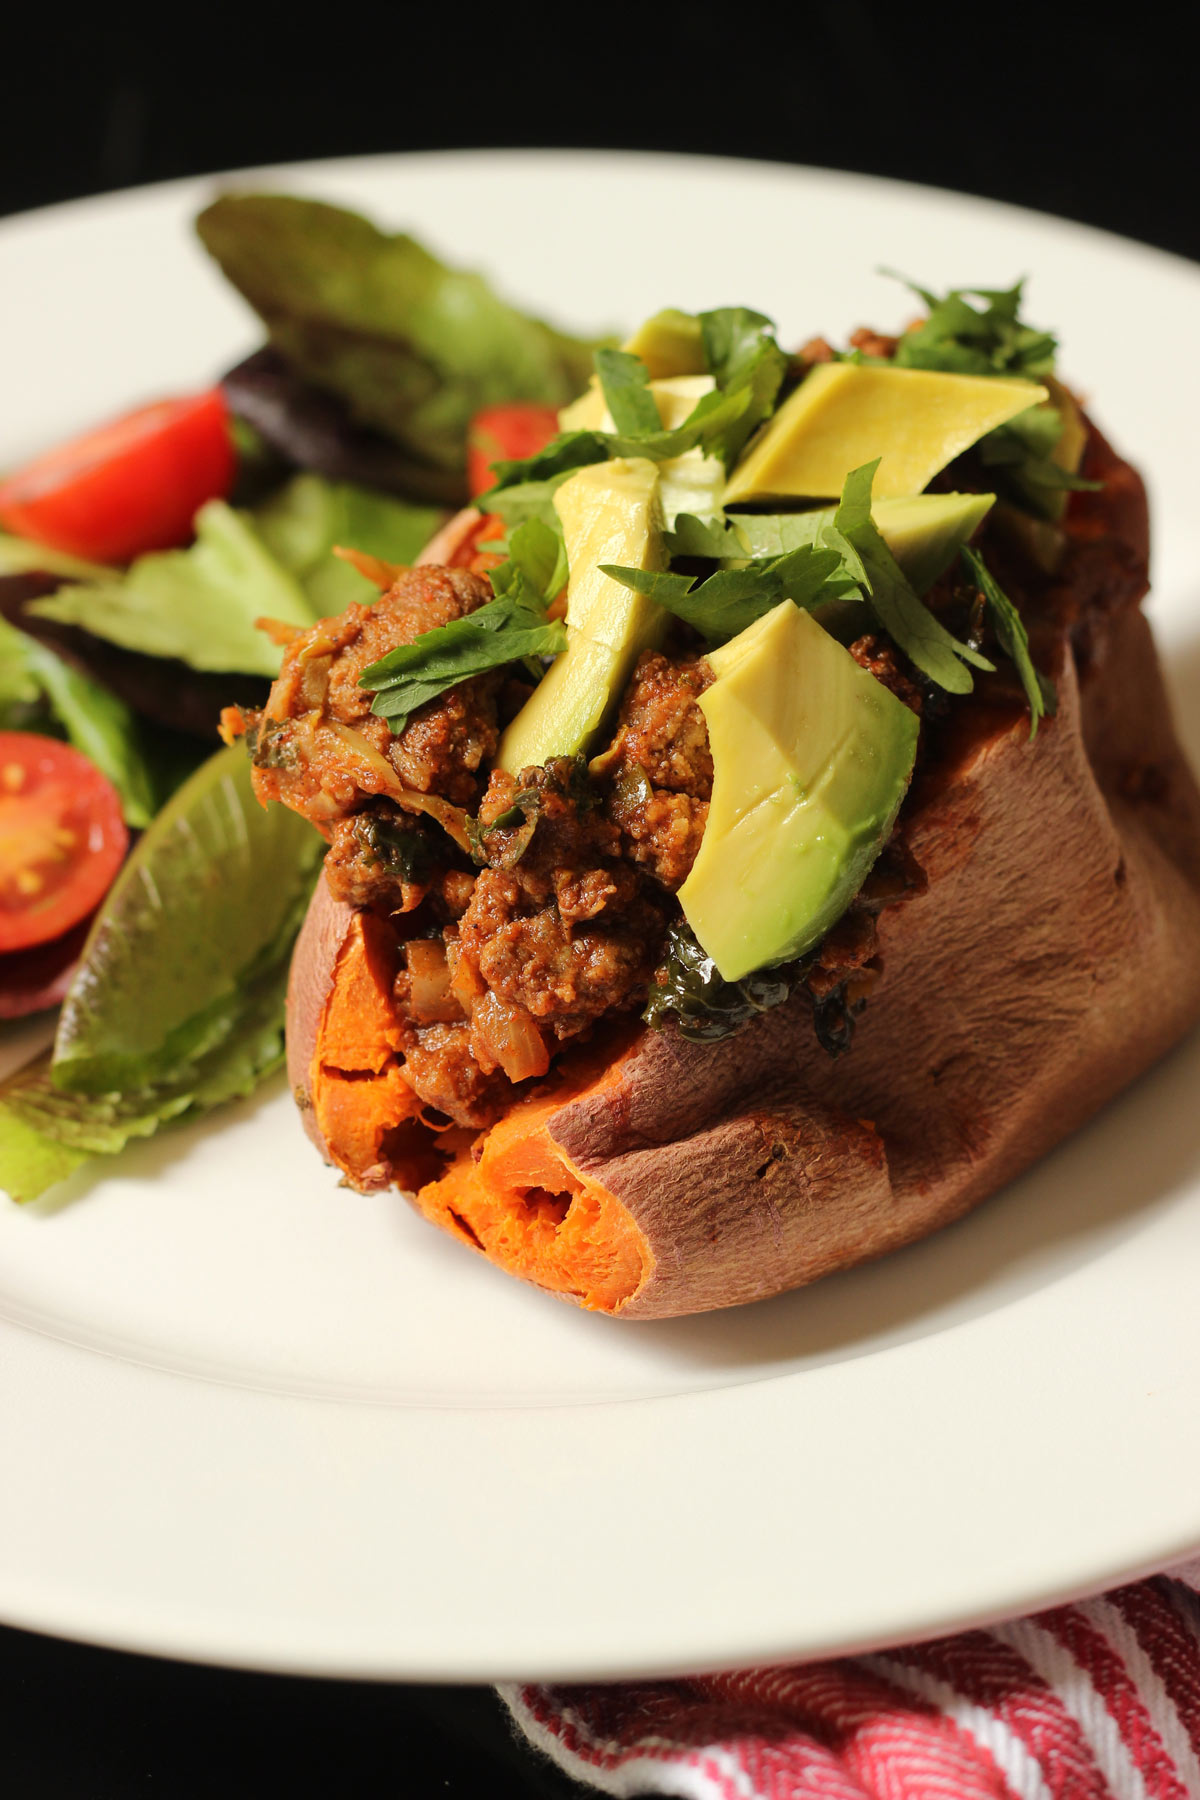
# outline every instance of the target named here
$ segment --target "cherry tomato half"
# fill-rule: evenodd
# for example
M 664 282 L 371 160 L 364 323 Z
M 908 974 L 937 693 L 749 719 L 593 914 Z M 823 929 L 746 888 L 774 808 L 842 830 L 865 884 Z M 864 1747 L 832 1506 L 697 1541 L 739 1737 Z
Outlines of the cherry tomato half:
M 558 421 L 556 408 L 535 403 L 517 402 L 482 410 L 472 418 L 468 434 L 468 485 L 473 498 L 496 486 L 490 464 L 500 460 L 522 460 L 542 449 L 558 435 Z
M 112 884 L 127 849 L 128 835 L 116 789 L 86 757 L 69 745 L 35 734 L 0 731 L 0 952 L 22 949 L 54 939 L 92 912 Z
M 177 547 L 190 540 L 195 512 L 206 501 L 229 494 L 235 471 L 235 455 L 225 400 L 218 388 L 195 396 L 153 403 L 44 453 L 0 482 L 0 520 L 9 530 L 50 547 L 99 562 L 123 562 L 147 551 Z

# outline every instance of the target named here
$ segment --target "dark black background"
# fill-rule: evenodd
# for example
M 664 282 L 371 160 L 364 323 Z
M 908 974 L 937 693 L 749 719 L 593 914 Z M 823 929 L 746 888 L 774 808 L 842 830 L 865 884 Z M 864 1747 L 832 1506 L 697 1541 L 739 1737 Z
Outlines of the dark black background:
M 0 213 L 169 177 L 317 156 L 459 147 L 564 145 L 715 152 L 881 173 L 1009 200 L 1104 227 L 1200 258 L 1195 66 L 1177 44 L 1173 24 L 1186 10 L 1137 7 L 1115 24 L 1088 7 L 887 6 L 856 0 L 793 7 L 774 25 L 744 6 L 538 9 L 336 8 L 322 17 L 248 2 L 234 11 L 158 11 L 150 25 L 121 10 L 6 23 L 0 115 Z M 486 1691 L 334 1684 L 191 1668 L 0 1630 L 0 1785 L 25 1800 L 209 1800 L 288 1796 L 566 1794 L 569 1787 L 511 1744 L 497 1704 Z

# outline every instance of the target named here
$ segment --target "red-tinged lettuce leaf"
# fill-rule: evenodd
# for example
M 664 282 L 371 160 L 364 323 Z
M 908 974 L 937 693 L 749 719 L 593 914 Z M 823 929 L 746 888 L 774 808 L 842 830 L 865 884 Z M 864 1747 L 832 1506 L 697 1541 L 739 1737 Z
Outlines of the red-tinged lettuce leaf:
M 77 966 L 90 925 L 89 919 L 48 943 L 0 955 L 0 1019 L 14 1019 L 52 1008 L 63 999 Z
M 234 416 L 254 428 L 272 448 L 298 468 L 314 472 L 331 481 L 349 482 L 381 492 L 448 506 L 458 506 L 468 498 L 465 471 L 436 468 L 403 451 L 391 438 L 356 421 L 346 401 L 312 384 L 297 373 L 281 353 L 268 345 L 241 362 L 223 378 L 222 387 Z
M 266 324 L 271 343 L 303 378 L 344 401 L 355 420 L 392 440 L 417 462 L 461 478 L 465 470 L 467 427 L 476 411 L 516 399 L 561 406 L 583 389 L 590 373 L 593 345 L 568 336 L 510 306 L 476 273 L 448 268 L 407 234 L 384 234 L 365 218 L 319 201 L 290 196 L 241 193 L 222 195 L 199 215 L 196 231 L 223 271 Z

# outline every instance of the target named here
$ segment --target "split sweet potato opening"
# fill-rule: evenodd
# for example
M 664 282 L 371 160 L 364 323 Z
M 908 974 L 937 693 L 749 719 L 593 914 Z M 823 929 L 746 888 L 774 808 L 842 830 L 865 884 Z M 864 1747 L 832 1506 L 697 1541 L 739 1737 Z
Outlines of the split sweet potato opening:
M 354 1187 L 369 1189 L 395 1184 L 409 1191 L 423 1215 L 511 1273 L 595 1310 L 614 1312 L 644 1284 L 654 1268 L 654 1254 L 625 1207 L 576 1165 L 551 1135 L 550 1120 L 565 1102 L 615 1085 L 622 1058 L 610 1044 L 571 1055 L 493 1127 L 478 1133 L 448 1124 L 424 1106 L 404 1077 L 401 1032 L 391 992 L 398 959 L 398 945 L 386 922 L 367 912 L 349 915 L 317 1027 L 308 1091 L 316 1126 L 330 1156 Z

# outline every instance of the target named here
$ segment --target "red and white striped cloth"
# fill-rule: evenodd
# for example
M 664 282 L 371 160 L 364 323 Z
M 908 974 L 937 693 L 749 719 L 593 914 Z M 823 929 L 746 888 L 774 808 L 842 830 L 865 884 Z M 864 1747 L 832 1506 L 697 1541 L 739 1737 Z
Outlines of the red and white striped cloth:
M 693 1679 L 585 1686 L 504 1686 L 500 1690 L 525 1737 L 573 1778 L 612 1796 L 671 1795 L 700 1800 L 1200 1800 L 1200 1562 L 1179 1570 L 1012 1622 L 887 1652 Z

